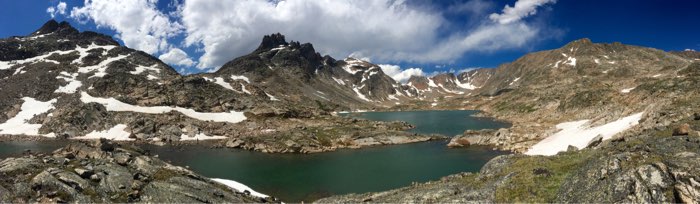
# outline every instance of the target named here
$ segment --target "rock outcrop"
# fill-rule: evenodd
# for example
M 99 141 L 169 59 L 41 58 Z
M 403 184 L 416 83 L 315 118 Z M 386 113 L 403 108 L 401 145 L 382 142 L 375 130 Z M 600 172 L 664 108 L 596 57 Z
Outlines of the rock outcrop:
M 0 202 L 7 203 L 49 202 L 104 203 L 144 202 L 167 203 L 175 202 L 182 203 L 215 203 L 230 202 L 235 203 L 274 202 L 274 198 L 260 198 L 251 196 L 245 192 L 240 192 L 195 173 L 185 168 L 171 165 L 133 146 L 124 146 L 104 140 L 100 140 L 90 143 L 72 143 L 50 154 L 32 154 L 14 158 L 6 158 L 0 162 Z

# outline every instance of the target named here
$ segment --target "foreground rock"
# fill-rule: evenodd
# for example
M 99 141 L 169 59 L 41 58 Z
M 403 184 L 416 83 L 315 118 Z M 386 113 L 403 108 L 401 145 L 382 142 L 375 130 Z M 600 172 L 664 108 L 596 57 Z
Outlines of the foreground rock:
M 498 157 L 492 160 L 483 167 L 480 173 L 465 173 L 448 176 L 438 181 L 423 183 L 384 192 L 336 196 L 319 200 L 318 203 L 343 203 L 366 202 L 393 203 L 414 203 L 421 202 L 454 203 L 476 202 L 499 203 L 530 202 L 579 203 L 583 202 L 604 203 L 620 202 L 625 203 L 658 203 L 662 202 L 685 203 L 700 203 L 700 155 L 700 136 L 671 136 L 670 132 L 647 131 L 638 136 L 612 141 L 606 141 L 594 149 L 586 149 L 579 151 L 563 152 L 551 157 L 540 156 L 508 155 Z
M 0 202 L 6 203 L 49 202 L 73 202 L 82 203 L 105 202 L 118 202 L 195 203 L 203 202 L 210 203 L 232 202 L 236 203 L 267 202 L 262 198 L 252 197 L 248 193 L 238 192 L 184 168 L 172 165 L 150 156 L 135 147 L 126 147 L 110 143 L 104 140 L 89 144 L 81 143 L 73 143 L 48 155 L 32 155 L 16 158 L 8 158 L 0 161 Z

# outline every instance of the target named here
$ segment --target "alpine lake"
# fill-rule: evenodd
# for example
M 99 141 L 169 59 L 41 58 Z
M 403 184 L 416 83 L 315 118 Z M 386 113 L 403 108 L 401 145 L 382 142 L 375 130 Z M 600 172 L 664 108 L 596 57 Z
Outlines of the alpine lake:
M 488 147 L 446 148 L 447 140 L 397 145 L 381 146 L 357 149 L 340 150 L 333 152 L 310 154 L 269 154 L 236 149 L 214 148 L 192 145 L 175 147 L 169 146 L 139 145 L 144 149 L 175 165 L 188 166 L 191 170 L 208 177 L 234 180 L 244 184 L 259 192 L 277 197 L 286 202 L 313 201 L 320 198 L 332 195 L 381 191 L 407 186 L 414 182 L 424 182 L 461 172 L 478 172 L 483 165 L 491 159 L 508 152 L 496 151 Z M 496 129 L 510 125 L 488 118 L 472 117 L 478 111 L 464 110 L 450 110 L 448 111 L 416 111 L 343 113 L 339 117 L 354 117 L 382 121 L 405 121 L 415 126 L 410 132 L 426 134 L 434 133 L 449 136 L 461 135 L 465 130 Z M 53 141 L 46 142 L 15 141 L 0 143 L 0 158 L 16 155 L 28 150 L 35 152 L 50 152 L 65 145 L 67 142 Z

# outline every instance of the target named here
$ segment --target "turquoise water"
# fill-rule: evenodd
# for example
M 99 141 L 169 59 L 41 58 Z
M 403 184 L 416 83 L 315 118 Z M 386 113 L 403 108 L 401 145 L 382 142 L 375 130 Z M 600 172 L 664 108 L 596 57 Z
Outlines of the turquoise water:
M 445 110 L 443 111 L 412 111 L 390 112 L 375 112 L 349 113 L 339 114 L 342 116 L 356 117 L 379 121 L 405 121 L 416 126 L 410 132 L 425 134 L 435 133 L 450 136 L 460 135 L 466 130 L 491 129 L 496 129 L 510 126 L 507 123 L 496 121 L 490 118 L 478 117 L 471 117 L 479 111 L 469 110 Z
M 387 190 L 409 185 L 413 182 L 422 182 L 439 179 L 444 176 L 460 172 L 476 172 L 490 159 L 506 152 L 494 151 L 484 147 L 474 147 L 458 149 L 449 149 L 445 147 L 447 140 L 409 144 L 375 147 L 307 155 L 297 154 L 269 154 L 240 150 L 211 148 L 194 146 L 178 147 L 146 145 L 141 147 L 176 165 L 186 166 L 198 173 L 209 177 L 231 179 L 245 184 L 259 192 L 278 197 L 287 202 L 312 201 L 318 198 L 336 194 L 359 193 Z M 468 117 L 475 111 L 416 111 L 408 112 L 363 113 L 352 116 L 378 120 L 404 120 L 415 125 L 417 129 L 411 130 L 420 133 L 435 133 L 447 135 L 456 135 L 467 129 L 477 129 L 502 127 L 506 124 L 482 118 Z M 7 142 L 0 144 L 0 158 L 9 152 L 20 153 L 25 149 L 52 151 L 66 143 L 48 143 Z

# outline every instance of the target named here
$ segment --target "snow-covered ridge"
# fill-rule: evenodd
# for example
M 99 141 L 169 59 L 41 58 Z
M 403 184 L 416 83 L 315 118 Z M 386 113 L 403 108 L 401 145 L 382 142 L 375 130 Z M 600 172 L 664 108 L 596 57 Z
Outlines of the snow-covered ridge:
M 530 155 L 554 155 L 561 151 L 566 151 L 569 145 L 574 146 L 580 149 L 585 148 L 596 136 L 601 135 L 604 140 L 610 139 L 615 135 L 632 127 L 637 125 L 643 114 L 643 111 L 600 126 L 592 127 L 588 125 L 589 120 L 584 120 L 561 123 L 556 126 L 560 131 L 546 138 L 530 148 L 525 154 Z
M 54 99 L 45 102 L 39 101 L 29 97 L 24 97 L 20 112 L 0 125 L 0 134 L 19 135 L 40 135 L 39 130 L 42 126 L 42 124 L 32 124 L 28 121 L 36 116 L 47 112 L 54 108 L 54 104 L 58 99 Z M 55 137 L 54 133 L 50 133 L 42 136 L 49 137 Z
M 237 123 L 247 119 L 243 113 L 244 112 L 237 112 L 233 111 L 229 112 L 213 113 L 209 113 L 197 112 L 191 109 L 179 107 L 160 106 L 146 107 L 127 104 L 113 98 L 99 98 L 91 96 L 85 92 L 81 92 L 81 101 L 84 103 L 93 103 L 91 102 L 102 104 L 109 111 L 125 111 L 152 114 L 160 114 L 175 111 L 179 112 L 189 117 L 200 120 L 207 121 Z

